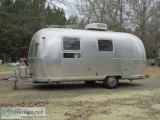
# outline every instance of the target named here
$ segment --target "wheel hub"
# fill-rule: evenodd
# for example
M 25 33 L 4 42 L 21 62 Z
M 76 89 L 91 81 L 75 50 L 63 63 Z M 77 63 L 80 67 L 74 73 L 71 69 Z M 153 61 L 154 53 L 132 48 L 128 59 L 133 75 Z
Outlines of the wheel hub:
M 117 81 L 115 77 L 109 77 L 108 79 L 108 83 L 110 86 L 114 86 L 115 85 Z

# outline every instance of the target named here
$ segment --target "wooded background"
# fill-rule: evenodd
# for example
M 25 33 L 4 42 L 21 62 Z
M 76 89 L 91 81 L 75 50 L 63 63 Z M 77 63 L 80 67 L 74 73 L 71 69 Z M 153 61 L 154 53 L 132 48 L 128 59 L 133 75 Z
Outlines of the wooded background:
M 3 53 L 7 54 L 11 54 L 13 62 L 14 61 L 18 60 L 23 54 L 27 54 L 28 49 L 31 38 L 36 31 L 43 28 L 53 25 L 59 25 L 63 26 L 68 25 L 74 28 L 79 29 L 84 29 L 85 25 L 92 22 L 105 23 L 108 25 L 108 29 L 119 32 L 126 32 L 131 33 L 139 37 L 142 41 L 144 43 L 148 59 L 154 58 L 158 59 L 158 53 L 160 42 L 160 0 L 71 0 L 73 1 L 67 0 L 0 0 L 0 57 L 2 60 L 2 55 Z M 55 3 L 60 3 L 64 5 L 67 9 L 57 7 Z M 66 19 L 66 14 L 71 16 Z

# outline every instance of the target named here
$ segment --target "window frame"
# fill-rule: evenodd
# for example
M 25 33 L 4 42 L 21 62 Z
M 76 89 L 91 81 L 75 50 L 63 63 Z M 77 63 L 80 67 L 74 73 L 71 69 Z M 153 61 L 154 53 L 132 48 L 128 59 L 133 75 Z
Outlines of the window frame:
M 81 59 L 82 58 L 81 49 L 81 39 L 78 37 L 67 36 L 63 36 L 62 39 L 61 43 L 63 52 L 62 54 L 62 58 L 65 59 Z M 69 49 L 71 50 L 66 50 L 64 47 L 64 38 L 70 38 L 74 39 L 72 38 L 79 40 L 79 49 L 77 50 L 73 50 Z M 75 58 L 70 58 L 64 57 L 64 54 L 68 54 L 66 53 L 71 54 L 80 54 L 80 57 L 77 58 L 73 57 Z
M 38 42 L 37 43 L 35 43 L 35 45 L 34 45 L 34 58 L 37 58 L 38 55 L 39 43 Z M 35 56 L 35 52 L 36 52 L 36 56 Z M 37 45 L 37 47 L 36 46 Z M 37 48 L 37 49 L 36 49 Z
M 97 44 L 97 48 L 99 52 L 113 52 L 114 50 L 114 44 L 113 40 L 109 39 L 98 39 Z M 111 41 L 112 45 L 112 50 L 100 50 L 99 47 L 99 41 L 102 41 L 100 40 L 105 41 Z
M 35 53 L 36 45 L 37 43 L 39 48 L 39 43 L 37 42 L 35 43 L 31 43 L 30 46 L 32 45 L 33 45 L 33 49 L 32 56 L 29 55 L 30 51 L 30 47 L 29 46 L 29 50 L 28 57 L 31 58 L 37 58 L 38 54 L 38 48 L 37 51 L 37 55 L 35 57 Z
M 78 52 L 76 51 L 81 51 L 81 41 L 79 37 L 70 37 L 66 36 L 62 38 L 62 45 L 63 49 L 62 47 L 63 51 L 72 51 L 74 54 L 74 51 Z M 66 49 L 65 50 L 64 42 L 64 38 L 70 38 L 74 39 L 72 38 L 79 40 L 79 49 L 74 50 L 73 48 L 72 50 L 70 49 L 71 50 Z
M 80 57 L 81 59 L 81 53 L 73 53 L 69 52 L 64 52 L 63 54 L 63 58 L 66 59 L 74 59 L 72 58 L 76 59 L 80 59 Z M 74 57 L 64 57 L 65 54 L 73 54 Z M 80 56 L 76 57 L 75 56 L 76 54 L 79 55 L 80 55 Z
M 35 45 L 35 43 L 31 43 L 29 47 L 29 51 L 28 56 L 30 58 L 34 58 Z M 31 50 L 31 45 L 33 48 L 33 52 L 31 53 L 30 54 Z M 32 54 L 32 56 L 29 55 Z

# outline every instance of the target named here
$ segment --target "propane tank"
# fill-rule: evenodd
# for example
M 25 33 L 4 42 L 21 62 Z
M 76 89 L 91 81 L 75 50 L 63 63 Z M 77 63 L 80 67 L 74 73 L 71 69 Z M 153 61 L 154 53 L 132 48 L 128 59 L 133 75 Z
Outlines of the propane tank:
M 22 78 L 26 78 L 27 76 L 27 66 L 19 66 L 19 77 Z

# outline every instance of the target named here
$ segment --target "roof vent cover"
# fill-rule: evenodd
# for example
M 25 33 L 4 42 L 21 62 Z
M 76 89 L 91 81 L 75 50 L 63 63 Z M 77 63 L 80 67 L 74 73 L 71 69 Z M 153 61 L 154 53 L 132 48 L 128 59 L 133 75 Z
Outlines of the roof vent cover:
M 107 24 L 101 23 L 92 23 L 87 25 L 86 25 L 85 29 L 88 30 L 94 30 L 103 31 L 107 31 Z

